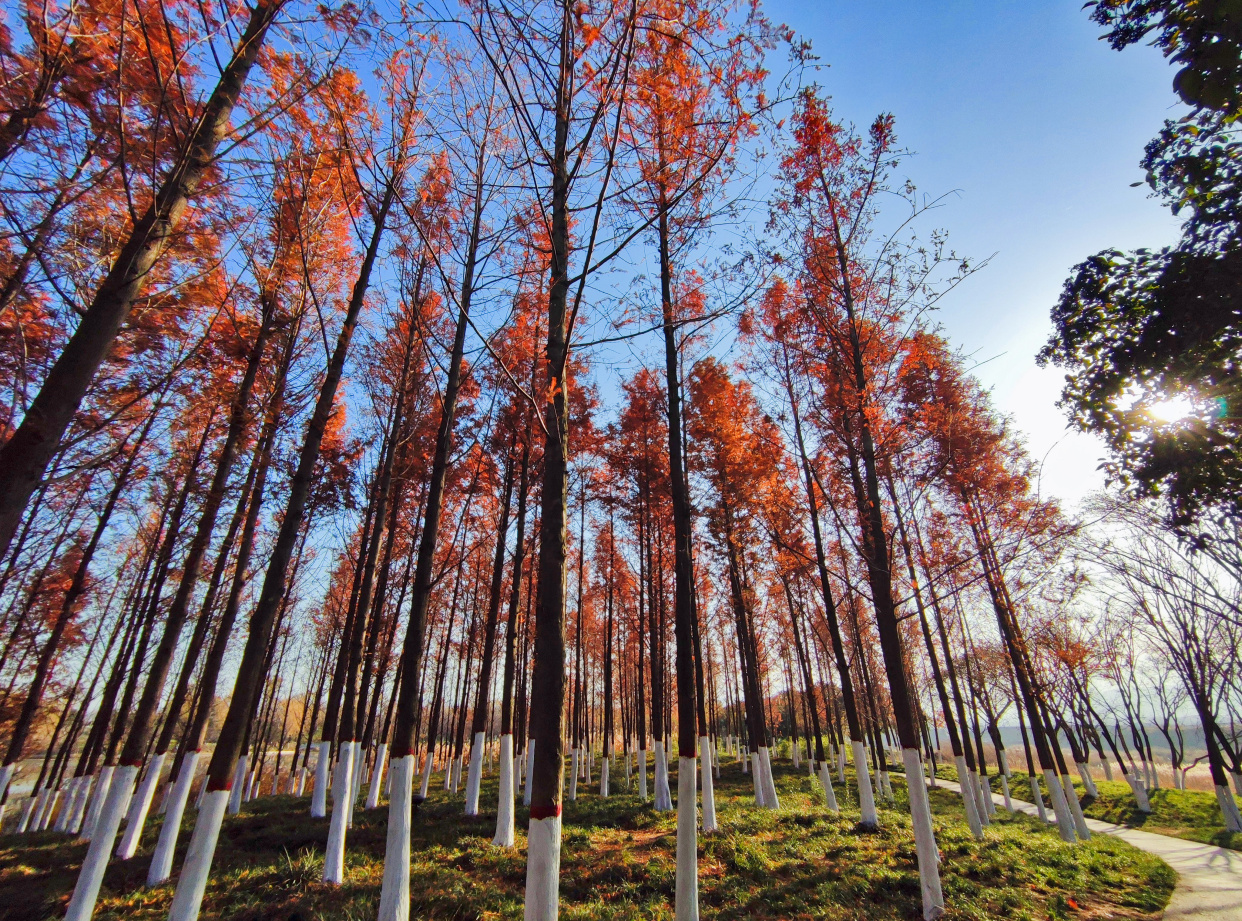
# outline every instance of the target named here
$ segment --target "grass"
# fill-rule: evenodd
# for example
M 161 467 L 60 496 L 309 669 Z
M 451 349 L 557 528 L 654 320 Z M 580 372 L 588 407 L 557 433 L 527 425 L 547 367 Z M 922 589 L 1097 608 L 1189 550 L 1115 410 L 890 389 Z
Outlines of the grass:
M 1150 832 L 1242 851 L 1242 833 L 1231 833 L 1225 829 L 1223 815 L 1213 793 L 1204 791 L 1183 791 L 1164 787 L 1149 794 L 1152 813 L 1144 813 L 1138 810 L 1132 791 L 1124 781 L 1094 780 L 1100 793 L 1096 798 L 1088 795 L 1079 778 L 1074 777 L 1074 782 L 1084 813 L 1088 817 Z M 1031 801 L 1029 781 L 1025 774 L 1014 774 L 1011 779 L 1011 791 L 1016 798 Z
M 700 837 L 700 907 L 704 919 L 912 919 L 920 916 L 918 876 L 904 788 L 895 782 L 898 802 L 880 808 L 881 831 L 866 834 L 855 828 L 856 811 L 839 788 L 842 815 L 828 813 L 815 782 L 783 763 L 775 768 L 782 809 L 770 812 L 753 808 L 749 777 L 729 762 L 716 788 L 720 833 Z M 1077 846 L 1064 845 L 1054 832 L 1023 816 L 998 815 L 982 843 L 970 839 L 955 793 L 932 791 L 947 919 L 1156 918 L 1172 892 L 1176 876 L 1164 863 L 1106 835 Z M 358 811 L 348 838 L 346 883 L 338 888 L 320 883 L 327 820 L 309 819 L 307 798 L 274 797 L 256 800 L 224 824 L 202 917 L 248 921 L 349 921 L 375 918 L 382 874 L 386 810 Z M 562 919 L 671 919 L 675 871 L 675 813 L 658 814 L 631 794 L 602 798 L 591 792 L 566 805 L 561 871 Z M 411 919 L 514 919 L 522 917 L 526 809 L 518 808 L 518 848 L 493 848 L 494 812 L 472 819 L 462 816 L 462 798 L 433 788 L 433 794 L 414 818 L 411 877 Z M 0 915 L 9 921 L 61 918 L 86 848 L 52 833 L 0 839 Z M 96 916 L 99 921 L 164 919 L 174 887 L 142 885 L 159 824 L 153 821 L 135 860 L 109 866 Z M 481 803 L 495 802 L 495 777 L 485 780 Z M 192 825 L 188 819 L 181 838 L 179 865 Z

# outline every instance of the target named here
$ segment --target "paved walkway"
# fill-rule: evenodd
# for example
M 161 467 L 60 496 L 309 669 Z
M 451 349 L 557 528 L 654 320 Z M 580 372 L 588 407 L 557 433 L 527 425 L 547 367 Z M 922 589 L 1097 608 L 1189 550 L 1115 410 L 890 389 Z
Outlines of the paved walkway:
M 1177 872 L 1179 881 L 1162 918 L 1169 921 L 1242 921 L 1242 852 L 1143 831 L 1088 818 L 1087 825 L 1092 832 L 1108 834 L 1119 838 L 1146 852 L 1159 856 Z M 1013 799 L 1015 809 L 1032 816 L 1038 816 L 1036 805 Z M 960 792 L 959 784 L 939 779 L 938 786 Z M 1004 805 L 1003 795 L 993 793 L 993 799 L 1000 807 Z

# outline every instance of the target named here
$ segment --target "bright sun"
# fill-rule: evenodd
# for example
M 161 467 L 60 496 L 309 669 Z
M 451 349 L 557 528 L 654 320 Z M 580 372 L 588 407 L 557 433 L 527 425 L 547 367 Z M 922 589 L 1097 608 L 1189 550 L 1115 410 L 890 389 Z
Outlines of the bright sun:
M 1147 407 L 1149 413 L 1157 419 L 1163 422 L 1170 423 L 1178 422 L 1193 414 L 1195 409 L 1193 401 L 1185 395 L 1181 395 L 1151 404 Z

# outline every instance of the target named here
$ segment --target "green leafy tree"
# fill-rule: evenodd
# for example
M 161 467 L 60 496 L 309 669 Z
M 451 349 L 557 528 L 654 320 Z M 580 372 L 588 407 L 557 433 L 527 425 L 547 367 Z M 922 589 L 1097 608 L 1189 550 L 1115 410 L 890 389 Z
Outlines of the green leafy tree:
M 1105 37 L 1118 50 L 1148 37 L 1180 68 L 1173 87 L 1193 110 L 1183 118 L 1169 121 L 1147 147 L 1143 161 L 1149 187 L 1185 222 L 1178 245 L 1157 250 L 1103 251 L 1077 266 L 1052 314 L 1055 332 L 1039 356 L 1041 364 L 1056 364 L 1068 372 L 1061 402 L 1079 428 L 1103 435 L 1113 454 L 1106 467 L 1112 480 L 1142 495 L 1165 495 L 1171 524 L 1190 533 L 1205 515 L 1242 511 L 1242 372 L 1237 365 L 1242 346 L 1242 146 L 1237 120 L 1242 111 L 1242 4 L 1188 0 L 1103 0 L 1093 5 L 1092 19 L 1109 29 Z

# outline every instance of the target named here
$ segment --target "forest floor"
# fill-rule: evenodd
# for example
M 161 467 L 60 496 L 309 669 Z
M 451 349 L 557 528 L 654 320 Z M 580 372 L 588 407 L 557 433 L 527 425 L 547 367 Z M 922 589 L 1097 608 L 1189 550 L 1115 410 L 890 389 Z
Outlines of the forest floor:
M 856 829 L 856 807 L 837 785 L 842 814 L 828 813 L 817 783 L 785 762 L 775 767 L 781 810 L 754 809 L 750 777 L 728 759 L 715 789 L 720 832 L 699 838 L 700 904 L 703 918 L 913 919 L 920 916 L 918 876 L 904 785 L 895 783 L 896 802 L 880 806 L 881 831 L 867 834 Z M 1055 831 L 1026 816 L 998 813 L 983 842 L 973 842 L 961 816 L 959 796 L 944 790 L 931 792 L 948 919 L 1156 919 L 1175 886 L 1176 875 L 1163 862 L 1107 835 L 1076 846 L 1062 844 Z M 340 888 L 321 883 L 322 857 L 328 822 L 308 817 L 308 799 L 282 796 L 257 799 L 225 823 L 204 905 L 203 918 L 286 921 L 369 921 L 375 917 L 382 874 L 387 809 L 358 810 L 348 838 L 346 880 Z M 658 813 L 624 792 L 605 799 L 591 791 L 566 804 L 561 873 L 562 919 L 671 919 L 675 872 L 675 813 Z M 433 785 L 432 793 L 414 819 L 411 877 L 411 919 L 516 919 L 522 917 L 526 809 L 518 808 L 518 848 L 493 848 L 494 811 L 472 819 L 462 815 L 462 794 L 449 794 Z M 9 921 L 61 919 L 86 847 L 53 833 L 0 838 L 0 916 Z M 174 887 L 144 887 L 146 869 L 159 826 L 155 820 L 136 859 L 109 866 L 95 918 L 146 921 L 166 917 Z M 495 802 L 495 776 L 485 779 L 481 803 Z M 190 835 L 192 816 L 182 832 L 178 866 Z
M 1090 797 L 1078 777 L 1073 781 L 1086 817 L 1145 831 L 1242 851 L 1242 833 L 1232 833 L 1225 830 L 1223 815 L 1213 793 L 1202 791 L 1185 791 L 1163 787 L 1149 794 L 1152 813 L 1144 813 L 1138 810 L 1132 791 L 1124 781 L 1094 779 L 1100 796 Z M 1028 776 L 1014 773 L 1010 782 L 1012 796 L 1033 803 Z M 999 782 L 993 779 L 994 792 L 1001 793 Z

